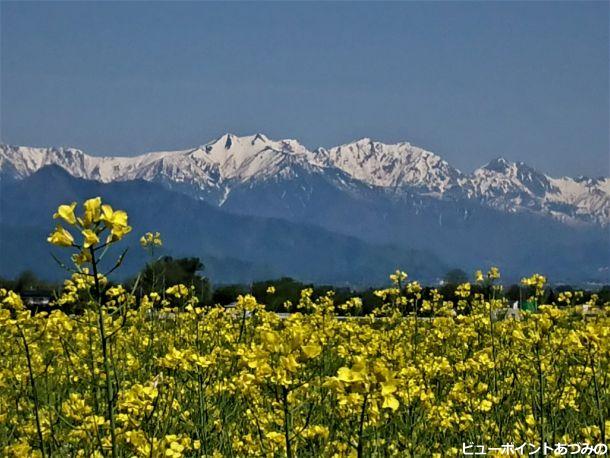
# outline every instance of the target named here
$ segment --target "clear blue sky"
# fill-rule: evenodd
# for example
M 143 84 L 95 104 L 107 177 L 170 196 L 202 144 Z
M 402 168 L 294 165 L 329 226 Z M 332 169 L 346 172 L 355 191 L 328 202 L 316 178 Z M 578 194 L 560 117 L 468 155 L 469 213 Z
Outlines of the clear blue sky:
M 498 155 L 524 161 L 553 174 L 609 175 L 609 8 L 607 2 L 463 3 L 177 3 L 1 2 L 1 138 L 4 143 L 35 146 L 76 146 L 94 154 L 134 154 L 152 150 L 177 149 L 201 144 L 228 131 L 238 134 L 261 132 L 277 138 L 296 138 L 309 147 L 331 146 L 367 136 L 386 142 L 406 140 L 437 152 L 454 165 L 467 172 Z

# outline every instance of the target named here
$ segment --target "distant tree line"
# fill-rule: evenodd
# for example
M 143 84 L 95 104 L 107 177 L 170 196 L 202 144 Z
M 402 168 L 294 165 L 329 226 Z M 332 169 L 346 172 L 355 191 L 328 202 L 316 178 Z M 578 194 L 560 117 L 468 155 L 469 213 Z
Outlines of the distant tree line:
M 192 287 L 201 304 L 207 306 L 218 304 L 226 306 L 236 301 L 239 295 L 251 294 L 269 310 L 279 312 L 294 311 L 293 305 L 297 304 L 301 296 L 301 290 L 312 288 L 312 299 L 316 299 L 333 290 L 335 304 L 341 304 L 354 297 L 359 297 L 363 304 L 360 314 L 368 314 L 383 303 L 374 293 L 377 288 L 358 290 L 347 287 L 337 287 L 330 285 L 318 285 L 303 282 L 287 277 L 278 279 L 254 282 L 250 284 L 229 284 L 213 286 L 210 281 L 204 274 L 205 267 L 199 258 L 175 258 L 164 256 L 146 265 L 138 275 L 123 283 L 127 289 L 133 289 L 138 298 L 153 291 L 162 295 L 168 287 L 179 283 Z M 0 278 L 0 288 L 6 288 L 25 295 L 37 293 L 53 296 L 60 292 L 63 284 L 49 282 L 39 279 L 32 271 L 24 271 L 14 279 Z M 434 287 L 423 287 L 421 294 L 423 299 L 431 297 L 431 290 L 436 289 L 447 301 L 456 301 L 455 289 L 458 285 L 469 281 L 468 275 L 462 269 L 451 269 L 445 276 L 441 285 Z M 501 295 L 511 303 L 526 299 L 534 292 L 520 285 L 514 284 L 505 287 Z M 606 285 L 597 291 L 584 291 L 581 301 L 588 301 L 592 294 L 597 294 L 601 303 L 610 302 L 610 285 Z M 543 302 L 552 303 L 560 292 L 577 290 L 568 284 L 551 288 L 546 288 Z M 491 286 L 471 283 L 471 292 L 491 296 Z M 79 313 L 77 309 L 67 307 L 67 313 Z

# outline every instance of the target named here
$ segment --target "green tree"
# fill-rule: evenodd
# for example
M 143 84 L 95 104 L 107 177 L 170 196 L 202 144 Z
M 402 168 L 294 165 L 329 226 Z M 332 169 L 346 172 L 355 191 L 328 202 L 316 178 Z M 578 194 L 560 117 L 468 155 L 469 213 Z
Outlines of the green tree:
M 211 294 L 209 280 L 203 276 L 204 266 L 199 258 L 193 257 L 175 259 L 170 256 L 164 256 L 153 262 L 147 264 L 140 274 L 140 279 L 138 284 L 137 291 L 140 295 L 152 292 L 163 294 L 168 287 L 173 285 L 180 284 L 195 288 L 195 294 L 203 304 L 208 304 L 211 298 Z
M 212 295 L 212 304 L 228 305 L 236 301 L 237 297 L 240 295 L 244 295 L 249 293 L 249 289 L 246 285 L 234 284 L 229 285 L 224 285 L 215 287 Z
M 455 268 L 450 270 L 445 274 L 444 279 L 444 283 L 452 285 L 457 285 L 463 283 L 468 282 L 468 277 L 467 273 L 463 270 L 458 268 Z

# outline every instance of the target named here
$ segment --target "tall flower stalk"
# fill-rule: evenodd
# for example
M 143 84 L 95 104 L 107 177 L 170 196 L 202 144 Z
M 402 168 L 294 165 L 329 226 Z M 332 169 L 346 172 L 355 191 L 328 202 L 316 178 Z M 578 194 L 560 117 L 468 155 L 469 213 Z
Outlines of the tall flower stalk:
M 59 223 L 54 231 L 48 238 L 48 242 L 57 246 L 73 248 L 77 251 L 71 256 L 77 272 L 92 278 L 93 298 L 98 317 L 98 329 L 101 348 L 105 381 L 106 420 L 109 424 L 111 443 L 111 450 L 113 458 L 118 457 L 118 447 L 115 418 L 115 399 L 113 387 L 113 371 L 109 348 L 112 335 L 107 332 L 105 322 L 108 312 L 104 297 L 102 282 L 106 277 L 100 271 L 100 259 L 109 246 L 119 241 L 131 231 L 126 212 L 119 210 L 114 210 L 110 205 L 102 204 L 101 197 L 95 197 L 84 202 L 84 212 L 79 216 L 75 215 L 76 203 L 68 205 L 60 205 L 53 219 L 59 219 L 68 224 L 71 229 L 80 231 L 82 242 L 77 243 L 74 235 Z M 121 265 L 125 253 L 123 253 L 106 275 L 113 271 Z M 102 254 L 98 256 L 99 250 L 103 250 Z

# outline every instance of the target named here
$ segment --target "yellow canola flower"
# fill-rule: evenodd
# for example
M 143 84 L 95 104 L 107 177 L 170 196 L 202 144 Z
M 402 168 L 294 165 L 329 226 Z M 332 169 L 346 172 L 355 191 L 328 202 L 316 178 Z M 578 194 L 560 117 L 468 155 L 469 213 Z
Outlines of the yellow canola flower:
M 469 297 L 471 293 L 471 286 L 469 282 L 461 284 L 456 288 L 455 294 L 459 297 L 464 299 Z
M 110 242 L 114 242 L 120 240 L 126 235 L 131 232 L 132 229 L 131 226 L 125 225 L 114 225 L 112 227 L 110 236 L 108 238 Z
M 486 399 L 485 399 L 481 401 L 479 405 L 479 409 L 484 412 L 487 412 L 491 410 L 493 406 L 492 402 Z
M 103 204 L 100 196 L 86 200 L 83 205 L 84 209 L 82 216 L 75 216 L 76 203 L 60 205 L 53 217 L 61 220 L 71 225 L 79 225 L 83 236 L 83 249 L 85 250 L 99 243 L 101 235 L 105 229 L 109 231 L 106 241 L 108 243 L 118 241 L 131 231 L 128 221 L 127 213 L 123 211 L 114 211 L 110 205 Z M 58 246 L 69 247 L 74 246 L 74 239 L 71 233 L 58 224 L 48 238 L 48 242 Z M 91 261 L 89 255 L 81 253 L 72 256 L 74 263 L 78 266 Z M 154 237 L 154 243 L 160 244 L 160 238 L 157 232 Z M 103 227 L 100 222 L 104 223 Z
M 492 280 L 499 279 L 500 277 L 500 272 L 498 268 L 499 267 L 491 267 L 487 274 L 488 278 Z
M 183 456 L 183 452 L 186 448 L 181 444 L 175 441 L 170 443 L 164 454 L 166 457 L 175 458 L 179 458 Z
M 296 360 L 294 356 L 292 355 L 287 355 L 289 356 L 284 356 L 280 357 L 280 365 L 283 369 L 284 368 L 290 372 L 296 372 L 300 365 Z
M 269 286 L 266 290 L 267 293 L 269 294 L 273 294 L 277 291 L 276 290 L 275 286 Z
M 411 294 L 416 294 L 420 293 L 422 289 L 421 285 L 417 281 L 413 281 L 408 284 L 406 288 L 407 292 Z
M 388 396 L 396 392 L 397 388 L 396 384 L 394 380 L 389 380 L 391 381 L 383 382 L 381 384 L 382 389 L 381 392 L 382 396 Z
M 53 233 L 51 233 L 47 240 L 50 243 L 57 246 L 69 247 L 73 245 L 74 239 L 71 233 L 65 229 L 61 225 L 57 225 Z
M 84 240 L 83 247 L 86 249 L 98 243 L 99 243 L 99 239 L 96 233 L 90 229 L 86 229 L 81 232 L 84 238 Z
M 67 223 L 71 225 L 76 225 L 77 221 L 74 211 L 78 203 L 74 202 L 69 205 L 59 205 L 57 212 L 53 216 L 54 219 L 61 218 Z
M 400 403 L 396 397 L 392 395 L 388 395 L 390 396 L 385 396 L 383 397 L 383 401 L 382 408 L 388 408 L 394 411 L 398 409 L 400 405 Z
M 150 246 L 162 246 L 162 241 L 161 236 L 159 232 L 155 232 L 154 234 L 151 232 L 146 232 L 140 239 L 140 243 L 143 248 L 146 248 Z
M 342 367 L 338 369 L 337 375 L 337 379 L 343 382 L 350 383 L 364 381 L 364 374 L 362 370 L 357 370 L 351 369 L 347 367 Z
M 104 222 L 105 226 L 110 229 L 111 233 L 108 238 L 108 241 L 117 241 L 121 239 L 133 229 L 128 224 L 128 216 L 126 212 L 121 210 L 113 210 L 110 205 L 105 204 L 101 206 L 102 215 L 99 219 Z
M 90 251 L 86 250 L 84 250 L 80 252 L 72 255 L 71 258 L 74 263 L 79 266 L 86 263 L 90 263 L 92 260 Z
M 303 353 L 310 359 L 317 357 L 322 351 L 322 347 L 320 345 L 313 343 L 315 344 L 311 344 L 303 346 L 302 349 Z
M 397 284 L 407 279 L 408 275 L 404 272 L 397 269 L 393 275 L 392 273 L 389 277 L 392 283 Z
M 11 290 L 7 291 L 3 289 L 0 289 L 0 300 L 1 298 L 0 304 L 11 308 L 15 310 L 22 310 L 24 307 L 24 305 L 21 298 L 18 294 Z
M 101 213 L 101 197 L 97 197 L 86 200 L 83 205 L 85 209 L 84 216 L 82 220 L 82 224 L 85 228 L 89 228 L 94 224 L 100 221 Z
M 166 294 L 171 295 L 179 299 L 185 297 L 189 294 L 189 290 L 186 286 L 182 284 L 178 284 L 170 287 L 166 289 Z
M 478 282 L 483 282 L 484 280 L 483 272 L 481 270 L 477 270 L 475 273 L 475 281 Z
M 545 276 L 535 273 L 530 277 L 526 277 L 521 279 L 521 284 L 525 286 L 534 286 L 538 289 L 539 289 L 543 288 L 547 280 Z

